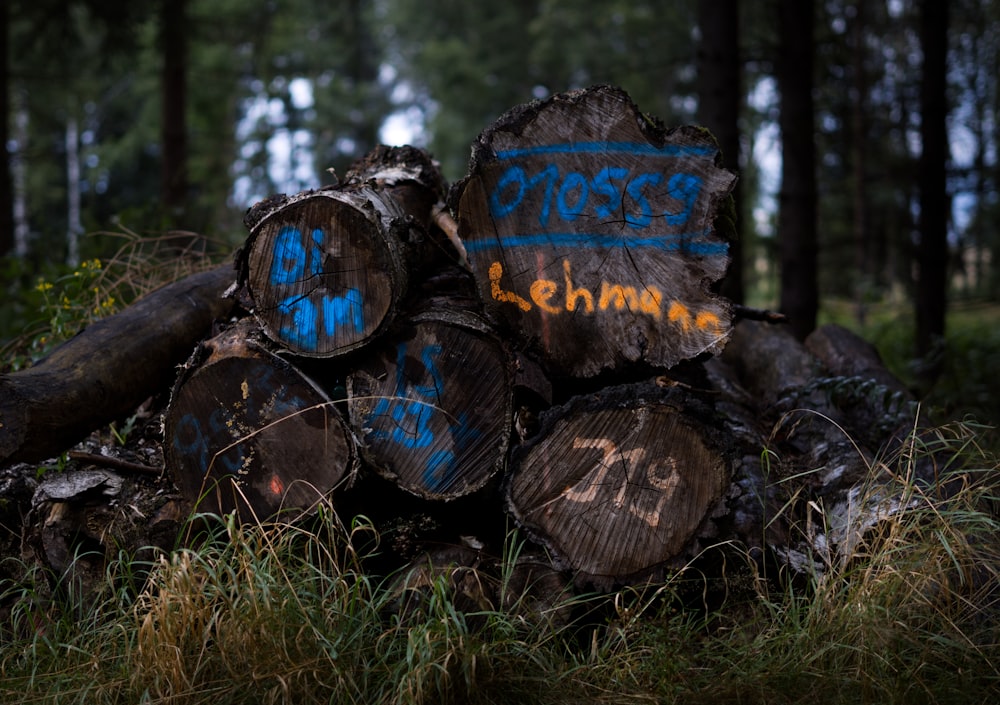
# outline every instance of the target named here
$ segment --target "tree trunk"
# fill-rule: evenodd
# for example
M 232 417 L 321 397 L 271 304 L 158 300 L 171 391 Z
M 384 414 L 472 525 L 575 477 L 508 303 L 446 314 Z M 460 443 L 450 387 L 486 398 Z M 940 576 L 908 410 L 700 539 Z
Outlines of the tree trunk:
M 513 362 L 506 347 L 481 319 L 468 313 L 435 307 L 434 311 L 415 316 L 401 325 L 401 332 L 375 345 L 348 375 L 349 408 L 352 425 L 364 443 L 367 458 L 378 471 L 409 492 L 430 499 L 452 499 L 478 490 L 504 468 L 513 424 Z
M 474 147 L 470 176 L 452 193 L 460 231 L 486 310 L 531 349 L 553 374 L 588 377 L 636 363 L 667 368 L 683 360 L 722 349 L 732 324 L 729 303 L 710 291 L 708 286 L 726 274 L 729 243 L 713 231 L 718 207 L 732 187 L 736 176 L 718 167 L 718 147 L 709 133 L 692 127 L 667 131 L 641 114 L 625 93 L 611 87 L 597 87 L 514 108 L 481 134 Z
M 777 66 L 777 77 L 780 96 L 780 126 L 782 145 L 782 177 L 779 201 L 778 236 L 780 250 L 781 278 L 780 310 L 788 316 L 795 335 L 801 340 L 815 328 L 818 305 L 818 286 L 814 108 L 813 103 L 814 0 L 778 0 L 779 52 Z
M 74 268 L 78 266 L 80 262 L 79 238 L 83 231 L 81 208 L 81 176 L 79 132 L 77 118 L 71 114 L 67 119 L 65 135 L 67 191 L 67 230 L 66 234 L 67 246 L 66 264 Z
M 948 199 L 946 182 L 948 97 L 946 91 L 948 4 L 925 0 L 921 4 L 921 42 L 923 50 L 923 74 L 921 84 L 921 154 L 919 162 L 920 213 L 919 220 L 920 241 L 917 250 L 918 276 L 916 306 L 916 351 L 918 356 L 927 356 L 932 350 L 936 340 L 944 336 L 947 294 L 948 247 Z M 933 376 L 936 370 L 927 370 Z
M 738 0 L 725 0 L 721 2 L 702 2 L 698 4 L 698 23 L 702 38 L 698 47 L 698 116 L 700 121 L 718 140 L 723 166 L 737 174 L 740 169 L 740 133 L 739 124 L 743 94 L 742 90 L 739 22 L 740 4 Z M 742 242 L 733 232 L 730 247 L 731 262 L 721 289 L 722 294 L 738 305 L 744 302 L 743 249 Z M 742 216 L 741 184 L 738 180 L 733 188 L 733 214 Z
M 0 259 L 14 249 L 13 184 L 11 171 L 13 162 L 9 147 L 9 128 L 11 112 L 11 88 L 8 47 L 10 32 L 10 10 L 7 2 L 0 9 L 0 114 L 3 118 L 0 122 L 0 154 L 3 158 L 0 168 Z
M 14 139 L 17 144 L 17 152 L 10 165 L 13 183 L 13 218 L 14 252 L 15 256 L 22 258 L 27 257 L 29 249 L 30 227 L 28 219 L 27 188 L 27 167 L 26 158 L 29 135 L 28 127 L 29 115 L 25 94 L 19 90 L 15 97 L 14 120 Z
M 186 116 L 187 94 L 187 37 L 189 30 L 186 17 L 186 0 L 161 0 L 159 45 L 162 53 L 161 86 L 161 128 L 162 156 L 161 179 L 161 201 L 170 221 L 175 225 L 182 224 L 184 211 L 188 204 L 187 152 L 187 123 Z
M 867 152 L 868 135 L 867 120 L 868 99 L 866 67 L 866 28 L 863 2 L 859 0 L 854 3 L 854 13 L 852 35 L 852 83 L 850 132 L 851 136 L 852 188 L 852 224 L 855 252 L 855 281 L 854 288 L 856 317 L 859 325 L 864 325 L 867 309 L 868 286 L 874 286 L 877 263 L 870 254 L 876 249 L 869 244 L 868 221 Z
M 346 354 L 370 342 L 391 324 L 410 288 L 410 274 L 433 257 L 431 233 L 433 206 L 444 197 L 444 185 L 436 166 L 425 153 L 413 148 L 381 148 L 348 172 L 346 184 L 263 202 L 253 208 L 246 218 L 250 234 L 240 259 L 240 280 L 247 302 L 268 337 L 296 355 L 323 357 Z
M 353 473 L 356 459 L 354 439 L 327 395 L 286 361 L 267 352 L 264 347 L 254 341 L 256 325 L 246 320 L 203 344 L 195 354 L 175 388 L 164 423 L 166 466 L 192 507 L 199 511 L 220 514 L 236 511 L 243 521 L 288 520 L 312 508 Z
M 562 567 L 572 569 L 580 581 L 604 587 L 649 576 L 654 569 L 690 558 L 685 549 L 730 482 L 731 462 L 726 442 L 715 429 L 705 404 L 684 390 L 647 385 L 612 388 L 574 400 L 543 415 L 541 432 L 515 455 L 508 491 L 509 509 L 518 522 L 551 551 Z
M 37 461 L 58 455 L 90 432 L 123 415 L 131 413 L 149 396 L 169 389 L 175 374 L 175 366 L 188 357 L 193 346 L 207 334 L 213 322 L 230 311 L 232 302 L 221 297 L 234 278 L 231 264 L 181 280 L 152 292 L 118 314 L 96 322 L 52 352 L 48 357 L 27 370 L 0 376 L 0 462 Z

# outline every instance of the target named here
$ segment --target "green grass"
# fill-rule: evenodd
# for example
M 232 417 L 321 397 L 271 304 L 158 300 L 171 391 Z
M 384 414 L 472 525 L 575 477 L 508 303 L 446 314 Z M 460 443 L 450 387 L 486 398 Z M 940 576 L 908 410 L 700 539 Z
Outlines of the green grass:
M 941 374 L 930 384 L 919 375 L 921 362 L 914 357 L 914 326 L 912 306 L 890 301 L 869 305 L 863 325 L 857 321 L 853 304 L 843 301 L 825 301 L 819 321 L 838 323 L 853 330 L 877 347 L 887 367 L 917 393 L 926 409 L 938 419 L 974 419 L 981 423 L 995 425 L 1000 422 L 1000 331 L 1000 304 L 987 302 L 955 302 L 949 308 L 945 336 L 937 353 L 941 358 Z
M 12 617 L 0 651 L 0 702 L 49 703 L 565 703 L 988 703 L 1000 688 L 1000 464 L 979 442 L 980 429 L 964 423 L 915 434 L 894 457 L 874 461 L 903 506 L 815 575 L 791 577 L 759 567 L 732 544 L 721 548 L 726 568 L 705 572 L 692 565 L 662 583 L 606 595 L 565 597 L 572 620 L 547 619 L 508 600 L 504 609 L 485 603 L 471 609 L 445 570 L 412 601 L 402 601 L 397 575 L 377 580 L 365 568 L 378 539 L 363 518 L 345 528 L 328 508 L 305 524 L 289 526 L 237 526 L 231 519 L 218 522 L 214 541 L 160 555 L 153 566 L 137 566 L 124 556 L 109 569 L 108 594 L 87 604 L 28 580 L 2 586 L 0 604 L 10 605 Z M 930 487 L 912 481 L 914 463 L 931 453 L 940 465 L 939 485 Z M 522 546 L 512 533 L 499 574 L 481 578 L 504 584 Z M 145 584 L 132 579 L 144 568 L 153 571 Z

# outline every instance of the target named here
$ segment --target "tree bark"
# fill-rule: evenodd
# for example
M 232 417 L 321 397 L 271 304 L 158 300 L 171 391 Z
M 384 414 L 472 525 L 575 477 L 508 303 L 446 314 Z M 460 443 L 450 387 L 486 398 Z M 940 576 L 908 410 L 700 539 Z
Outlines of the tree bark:
M 11 91 L 8 48 L 10 31 L 10 10 L 7 2 L 0 9 L 0 114 L 3 118 L 0 122 L 0 153 L 3 157 L 0 169 L 0 259 L 14 249 L 13 184 L 11 171 L 12 163 L 9 147 L 9 127 L 11 111 L 10 91 Z
M 481 134 L 474 147 L 469 177 L 453 190 L 451 201 L 486 311 L 515 335 L 555 375 L 586 377 L 628 366 L 670 367 L 682 360 L 717 351 L 724 345 L 731 325 L 730 305 L 708 288 L 727 271 L 729 243 L 713 229 L 717 211 L 735 182 L 735 175 L 718 167 L 718 146 L 708 132 L 693 127 L 668 130 L 642 115 L 624 92 L 609 87 L 597 87 L 514 108 Z
M 52 352 L 48 357 L 27 370 L 0 376 L 0 462 L 39 461 L 59 454 L 96 428 L 132 411 L 150 396 L 170 388 L 174 378 L 175 366 L 188 357 L 193 346 L 209 332 L 213 321 L 230 312 L 233 303 L 221 296 L 235 278 L 230 264 L 182 280 L 152 292 L 118 314 L 96 322 Z
M 777 65 L 777 77 L 780 96 L 780 112 L 779 123 L 782 145 L 782 176 L 779 201 L 778 236 L 780 251 L 780 310 L 788 315 L 792 329 L 800 340 L 815 328 L 818 305 L 817 218 L 814 131 L 813 79 L 814 49 L 814 0 L 778 0 L 779 51 Z

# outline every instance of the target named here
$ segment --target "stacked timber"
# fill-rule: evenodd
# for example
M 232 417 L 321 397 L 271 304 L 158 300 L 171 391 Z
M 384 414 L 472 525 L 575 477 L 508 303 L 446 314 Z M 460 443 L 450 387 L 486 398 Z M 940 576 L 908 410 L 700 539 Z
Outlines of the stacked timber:
M 476 141 L 468 176 L 446 195 L 433 161 L 421 150 L 380 148 L 352 168 L 343 184 L 263 202 L 248 213 L 249 238 L 237 260 L 237 296 L 251 318 L 203 347 L 183 372 L 166 415 L 167 464 L 190 501 L 201 509 L 263 518 L 307 509 L 310 501 L 373 474 L 420 499 L 439 502 L 489 494 L 564 567 L 597 586 L 644 577 L 681 557 L 732 481 L 732 449 L 713 426 L 709 406 L 693 392 L 649 383 L 609 387 L 608 382 L 646 377 L 721 352 L 733 329 L 733 307 L 711 289 L 727 270 L 730 231 L 715 229 L 736 177 L 718 166 L 718 148 L 710 134 L 694 127 L 669 130 L 641 113 L 623 91 L 601 86 L 514 108 Z M 314 492 L 290 495 L 296 483 Z
M 460 583 L 469 568 L 489 564 L 512 520 L 543 552 L 552 568 L 599 589 L 646 580 L 695 559 L 710 546 L 734 541 L 780 558 L 797 570 L 817 570 L 817 552 L 856 540 L 842 521 L 858 508 L 857 484 L 869 480 L 872 454 L 912 419 L 908 397 L 868 348 L 841 329 L 824 328 L 802 345 L 778 323 L 754 321 L 715 292 L 730 262 L 732 173 L 720 168 L 717 144 L 704 129 L 667 129 L 639 111 L 622 90 L 601 86 L 519 106 L 484 131 L 474 144 L 469 174 L 449 190 L 431 156 L 419 149 L 378 147 L 331 187 L 268 199 L 248 211 L 246 243 L 224 277 L 228 304 L 213 296 L 212 317 L 227 319 L 209 336 L 199 318 L 193 353 L 181 368 L 163 416 L 164 469 L 179 489 L 186 512 L 234 513 L 244 521 L 293 521 L 326 500 L 348 519 L 363 513 L 389 533 L 393 526 L 435 524 L 427 539 L 452 546 L 429 551 L 439 563 L 426 571 L 417 556 L 412 580 L 444 571 Z M 12 439 L 0 425 L 2 458 L 20 457 L 39 441 Z M 41 498 L 30 510 L 52 527 L 53 499 Z M 793 531 L 800 524 L 830 528 L 821 533 Z M 16 418 L 0 403 L 0 424 Z M 818 505 L 829 512 L 824 521 L 809 514 Z M 0 386 L 19 389 L 12 374 Z

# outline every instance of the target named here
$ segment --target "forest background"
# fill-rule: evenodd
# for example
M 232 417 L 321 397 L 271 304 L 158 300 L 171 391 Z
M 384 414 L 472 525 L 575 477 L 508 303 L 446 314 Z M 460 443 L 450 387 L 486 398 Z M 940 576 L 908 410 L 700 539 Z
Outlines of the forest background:
M 247 236 L 240 220 L 247 208 L 262 197 L 322 186 L 381 141 L 427 147 L 452 183 L 465 175 L 471 142 L 505 110 L 529 100 L 602 82 L 624 87 L 642 110 L 672 125 L 702 123 L 718 137 L 726 165 L 740 174 L 737 198 L 740 240 L 724 291 L 731 299 L 787 312 L 800 338 L 826 319 L 849 324 L 877 343 L 897 374 L 953 412 L 997 418 L 998 382 L 989 372 L 1000 364 L 998 236 L 1000 157 L 1000 6 L 989 0 L 932 1 L 680 0 L 523 0 L 494 4 L 438 0 L 164 0 L 137 3 L 114 0 L 8 0 L 0 11 L 0 142 L 8 153 L 0 177 L 0 348 L 6 351 L 37 324 L 51 283 L 78 274 L 86 263 L 113 257 L 126 235 L 183 234 L 185 246 L 225 257 Z

